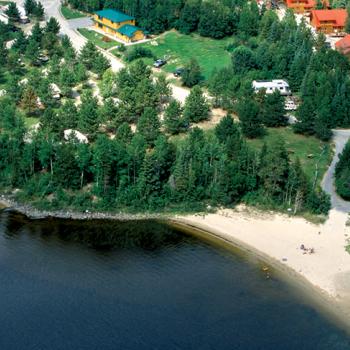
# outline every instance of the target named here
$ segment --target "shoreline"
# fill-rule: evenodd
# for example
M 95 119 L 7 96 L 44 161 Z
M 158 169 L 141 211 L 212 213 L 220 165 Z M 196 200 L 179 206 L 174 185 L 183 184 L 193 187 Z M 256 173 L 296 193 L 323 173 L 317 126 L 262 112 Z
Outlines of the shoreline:
M 276 213 L 263 213 L 251 208 L 239 207 L 238 210 L 221 210 L 214 214 L 178 216 L 169 220 L 171 226 L 176 227 L 205 239 L 236 248 L 276 269 L 275 274 L 297 287 L 308 300 L 309 304 L 313 304 L 323 313 L 332 319 L 349 333 L 350 329 L 350 254 L 345 251 L 347 233 L 350 237 L 350 227 L 346 227 L 347 214 L 331 210 L 329 220 L 324 224 L 317 225 L 308 222 L 304 219 L 291 217 Z M 301 244 L 315 249 L 315 253 L 309 254 L 300 249 Z M 344 229 L 345 233 L 338 228 Z
M 49 218 L 76 220 L 118 220 L 122 221 L 143 220 L 159 220 L 169 225 L 188 233 L 232 249 L 236 249 L 258 260 L 271 267 L 275 275 L 287 281 L 291 281 L 302 293 L 308 300 L 308 304 L 313 304 L 350 334 L 350 254 L 345 251 L 346 242 L 350 234 L 350 226 L 345 226 L 348 218 L 346 213 L 332 209 L 328 220 L 323 224 L 313 224 L 300 217 L 293 217 L 273 212 L 263 212 L 256 209 L 241 205 L 234 209 L 222 209 L 213 214 L 176 215 L 148 214 L 107 213 L 99 212 L 76 212 L 68 210 L 48 211 L 42 211 L 25 204 L 20 204 L 7 196 L 0 195 L 0 209 L 12 209 L 34 220 Z M 304 254 L 300 248 L 301 244 L 315 249 L 315 254 Z
M 12 209 L 24 215 L 30 219 L 37 220 L 50 218 L 74 220 L 117 220 L 121 221 L 144 220 L 156 220 L 160 219 L 167 220 L 170 216 L 165 214 L 143 213 L 127 213 L 123 212 L 117 213 L 100 212 L 90 211 L 81 212 L 72 210 L 43 210 L 37 209 L 29 204 L 22 204 L 5 195 L 0 195 L 0 209 Z

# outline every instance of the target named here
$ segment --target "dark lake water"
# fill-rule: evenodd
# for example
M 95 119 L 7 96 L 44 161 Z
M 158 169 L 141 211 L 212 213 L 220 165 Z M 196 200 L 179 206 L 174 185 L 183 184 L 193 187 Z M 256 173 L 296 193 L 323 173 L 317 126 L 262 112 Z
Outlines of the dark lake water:
M 156 222 L 79 222 L 52 220 L 30 221 L 15 213 L 0 211 L 0 350 L 23 349 L 118 349 L 125 350 L 159 349 L 163 350 L 182 349 L 214 350 L 229 349 L 259 350 L 264 349 L 288 350 L 293 349 L 350 349 L 349 336 L 304 300 L 303 296 L 286 283 L 273 276 L 267 280 L 260 266 L 228 250 L 208 243 Z

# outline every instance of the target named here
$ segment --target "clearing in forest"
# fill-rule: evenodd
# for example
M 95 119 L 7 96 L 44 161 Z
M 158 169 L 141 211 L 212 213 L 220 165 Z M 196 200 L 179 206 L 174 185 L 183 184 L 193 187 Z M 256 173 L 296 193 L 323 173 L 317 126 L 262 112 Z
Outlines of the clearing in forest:
M 164 34 L 155 40 L 140 45 L 151 50 L 157 59 L 163 58 L 167 58 L 168 62 L 165 66 L 161 67 L 167 72 L 172 73 L 176 68 L 181 67 L 185 64 L 192 58 L 197 59 L 202 71 L 203 76 L 206 80 L 215 68 L 221 68 L 230 65 L 230 55 L 226 48 L 228 44 L 232 41 L 232 38 L 227 38 L 218 40 L 202 37 L 197 34 L 186 35 L 173 31 Z M 149 64 L 150 59 L 144 60 Z

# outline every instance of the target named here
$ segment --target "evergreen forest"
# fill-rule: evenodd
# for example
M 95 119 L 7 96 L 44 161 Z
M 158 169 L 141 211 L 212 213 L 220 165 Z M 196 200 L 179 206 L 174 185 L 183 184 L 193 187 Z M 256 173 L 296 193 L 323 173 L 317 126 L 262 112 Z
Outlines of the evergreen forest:
M 48 208 L 74 208 L 80 210 L 116 210 L 139 211 L 200 210 L 208 207 L 233 206 L 241 202 L 277 209 L 290 209 L 295 213 L 309 212 L 324 215 L 330 208 L 329 198 L 314 180 L 306 175 L 300 159 L 292 159 L 282 138 L 255 151 L 246 140 L 263 136 L 268 127 L 284 128 L 288 123 L 284 109 L 284 98 L 278 93 L 268 95 L 252 92 L 252 79 L 286 78 L 300 99 L 294 131 L 329 141 L 332 127 L 350 125 L 349 61 L 346 57 L 326 47 L 324 36 L 314 37 L 304 23 L 297 25 L 294 15 L 290 12 L 280 21 L 274 11 L 258 8 L 256 4 L 229 0 L 215 1 L 110 1 L 70 1 L 73 7 L 90 11 L 104 6 L 119 8 L 138 17 L 142 25 L 157 33 L 173 27 L 185 33 L 196 31 L 201 35 L 217 38 L 229 35 L 233 40 L 227 48 L 231 55 L 231 65 L 217 70 L 207 82 L 194 81 L 194 86 L 183 105 L 173 98 L 169 81 L 162 74 L 155 76 L 142 59 L 137 59 L 118 72 L 112 72 L 108 59 L 89 41 L 79 53 L 75 51 L 68 37 L 59 35 L 59 23 L 52 17 L 43 28 L 35 24 L 30 35 L 26 35 L 12 23 L 0 26 L 0 91 L 4 91 L 0 96 L 0 186 L 3 192 L 17 190 L 17 198 Z M 212 107 L 223 107 L 228 113 L 212 130 L 204 130 L 196 124 L 209 119 Z M 212 12 L 215 4 L 215 23 L 225 23 L 224 29 L 209 28 L 211 22 L 200 18 Z M 74 132 L 67 135 L 66 130 L 76 130 L 86 136 L 83 142 Z M 55 86 L 59 86 L 63 98 L 55 99 Z M 15 41 L 10 49 L 5 44 L 14 37 Z M 41 61 L 43 53 L 50 59 L 46 64 Z M 207 99 L 206 89 L 213 98 Z M 36 127 L 29 125 L 34 119 Z

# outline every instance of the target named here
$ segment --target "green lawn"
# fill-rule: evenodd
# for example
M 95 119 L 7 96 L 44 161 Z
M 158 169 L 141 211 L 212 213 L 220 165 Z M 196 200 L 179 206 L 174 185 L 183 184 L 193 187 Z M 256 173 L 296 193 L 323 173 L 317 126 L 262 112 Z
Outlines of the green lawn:
M 152 45 L 153 41 L 141 45 L 151 50 L 157 58 L 167 58 L 168 62 L 163 68 L 166 72 L 173 72 L 178 67 L 182 66 L 192 58 L 196 58 L 197 59 L 202 70 L 203 75 L 207 80 L 214 68 L 220 68 L 229 65 L 230 61 L 230 54 L 225 49 L 227 45 L 232 39 L 228 38 L 220 40 L 216 40 L 202 37 L 196 34 L 184 35 L 173 31 L 164 34 L 156 40 L 158 45 Z
M 10 1 L 0 0 L 0 5 L 3 6 L 8 5 L 12 2 L 14 1 Z
M 107 42 L 103 41 L 104 36 L 103 35 L 92 30 L 90 30 L 83 28 L 78 29 L 78 31 L 85 37 L 96 45 L 103 49 L 108 49 L 110 48 L 118 45 L 118 42 L 111 39 L 108 40 L 111 40 Z
M 85 17 L 87 16 L 83 13 L 77 10 L 72 9 L 69 7 L 65 6 L 61 6 L 61 12 L 65 19 L 67 19 L 67 20 L 79 18 Z
M 258 151 L 260 150 L 264 142 L 268 144 L 274 142 L 278 137 L 282 137 L 284 140 L 291 159 L 299 158 L 305 172 L 311 181 L 314 181 L 316 166 L 318 163 L 318 170 L 317 183 L 320 184 L 321 180 L 331 161 L 332 155 L 332 151 L 330 145 L 321 141 L 314 137 L 308 137 L 294 133 L 290 127 L 285 128 L 279 128 L 275 129 L 273 128 L 268 129 L 267 134 L 264 138 L 260 139 L 248 140 L 249 145 Z

